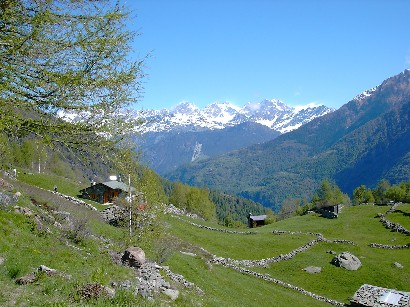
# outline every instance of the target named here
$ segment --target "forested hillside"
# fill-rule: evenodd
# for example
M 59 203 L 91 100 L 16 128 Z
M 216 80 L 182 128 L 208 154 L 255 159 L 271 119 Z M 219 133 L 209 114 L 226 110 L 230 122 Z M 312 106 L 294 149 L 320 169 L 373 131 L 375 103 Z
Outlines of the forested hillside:
M 280 135 L 280 133 L 260 124 L 247 122 L 233 127 L 229 127 L 222 129 L 198 131 L 150 132 L 135 138 L 139 148 L 143 152 L 140 159 L 161 175 L 164 175 L 182 165 L 198 159 L 203 159 L 209 157 L 213 157 L 220 154 L 271 140 Z
M 278 210 L 283 200 L 290 197 L 309 199 L 323 178 L 331 178 L 342 188 L 343 192 L 351 194 L 354 188 L 364 183 L 373 188 L 383 177 L 395 183 L 407 178 L 410 172 L 409 156 L 410 148 L 410 123 L 409 119 L 410 97 L 410 69 L 397 75 L 388 79 L 379 86 L 360 95 L 334 112 L 318 118 L 294 131 L 280 136 L 273 141 L 235 152 L 222 155 L 216 158 L 195 162 L 191 165 L 180 168 L 169 176 L 170 179 L 177 180 L 196 185 L 205 185 L 222 189 L 230 193 L 235 193 L 254 200 Z

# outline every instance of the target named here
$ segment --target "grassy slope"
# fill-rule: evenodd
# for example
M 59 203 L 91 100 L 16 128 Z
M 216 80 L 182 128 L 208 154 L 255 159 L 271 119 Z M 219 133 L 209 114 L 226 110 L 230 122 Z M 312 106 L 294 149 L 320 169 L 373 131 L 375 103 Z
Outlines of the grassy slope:
M 348 303 L 349 299 L 360 286 L 365 283 L 406 291 L 410 291 L 410 286 L 408 282 L 410 277 L 410 258 L 408 249 L 398 250 L 389 250 L 370 248 L 368 243 L 380 243 L 388 245 L 404 245 L 410 243 L 410 237 L 386 230 L 376 217 L 377 213 L 387 211 L 388 207 L 368 206 L 346 207 L 338 219 L 325 219 L 314 214 L 293 218 L 275 223 L 258 229 L 259 234 L 246 236 L 213 232 L 195 227 L 175 219 L 170 218 L 169 222 L 172 226 L 172 233 L 196 246 L 200 246 L 217 256 L 228 257 L 235 259 L 259 259 L 276 256 L 287 252 L 314 239 L 312 235 L 291 235 L 287 234 L 277 235 L 272 234 L 272 229 L 308 232 L 321 232 L 328 240 L 342 239 L 354 241 L 357 245 L 323 242 L 289 260 L 270 265 L 268 268 L 252 268 L 250 269 L 265 274 L 323 296 L 343 302 Z M 289 297 L 285 295 L 289 290 L 246 276 L 246 278 L 254 281 L 247 284 L 260 299 L 259 303 L 266 302 L 271 302 L 276 299 L 284 305 L 308 305 L 310 298 L 295 292 Z M 331 250 L 337 252 L 349 251 L 360 258 L 363 266 L 357 271 L 348 271 L 329 264 L 334 256 L 326 253 Z M 172 260 L 172 264 L 175 268 L 184 272 L 188 271 L 185 257 L 179 256 Z M 243 289 L 237 292 L 238 302 L 242 301 L 251 303 L 252 296 L 245 284 Z M 239 279 L 236 272 L 225 273 L 227 281 L 223 281 L 221 285 L 233 283 Z M 322 267 L 322 272 L 318 274 L 308 274 L 302 269 L 310 265 Z M 196 269 L 191 275 L 193 279 L 199 279 L 200 272 Z M 400 262 L 405 269 L 396 268 L 393 262 Z M 234 294 L 229 289 L 223 286 L 221 292 Z M 264 294 L 265 287 L 271 288 L 271 293 Z M 273 293 L 279 290 L 283 293 Z M 321 304 L 316 301 L 312 304 Z M 213 270 L 208 272 L 213 275 Z
M 338 219 L 328 220 L 313 214 L 281 221 L 258 229 L 257 235 L 240 235 L 211 231 L 196 227 L 170 216 L 163 217 L 170 234 L 178 238 L 182 249 L 196 253 L 195 257 L 175 252 L 166 263 L 174 272 L 180 274 L 203 290 L 206 295 L 197 295 L 195 291 L 183 289 L 175 304 L 182 306 L 319 306 L 328 305 L 294 291 L 269 282 L 245 275 L 221 266 L 207 264 L 208 255 L 199 249 L 200 246 L 215 255 L 235 259 L 263 259 L 288 252 L 316 238 L 311 235 L 302 234 L 292 235 L 288 234 L 274 235 L 272 229 L 308 232 L 320 232 L 328 239 L 344 239 L 354 241 L 357 246 L 323 242 L 289 260 L 274 264 L 266 268 L 249 268 L 321 295 L 346 303 L 361 284 L 366 283 L 410 292 L 410 265 L 409 250 L 384 250 L 367 247 L 370 242 L 397 245 L 410 244 L 410 237 L 386 230 L 376 217 L 378 212 L 385 213 L 389 207 L 368 206 L 346 207 Z M 127 247 L 126 231 L 102 223 L 97 213 L 54 198 L 47 192 L 16 182 L 15 189 L 25 191 L 27 195 L 19 200 L 19 206 L 30 206 L 29 197 L 34 197 L 66 211 L 87 219 L 87 228 L 96 236 L 103 236 L 109 240 L 109 245 L 91 237 L 78 244 L 67 245 L 62 234 L 53 228 L 53 234 L 44 235 L 35 231 L 31 218 L 11 212 L 0 210 L 0 256 L 6 259 L 4 264 L 0 266 L 0 305 L 33 306 L 47 304 L 74 305 L 73 296 L 79 285 L 94 281 L 107 285 L 116 280 L 135 280 L 132 271 L 112 263 L 108 251 L 113 250 L 119 251 Z M 31 272 L 43 264 L 73 276 L 69 281 L 65 277 L 43 278 L 31 285 L 17 286 L 13 279 Z M 329 249 L 338 252 L 350 251 L 361 259 L 363 267 L 356 271 L 349 271 L 330 265 L 332 255 L 328 254 Z M 113 300 L 95 301 L 94 305 L 128 305 L 146 304 L 124 293 Z M 402 205 L 387 218 L 409 228 L 409 205 Z M 32 183 L 41 185 L 51 190 L 57 178 L 28 175 Z M 77 186 L 69 182 L 58 182 L 59 190 L 75 196 Z M 301 270 L 310 265 L 323 267 L 320 274 L 309 274 Z M 198 224 L 202 223 L 216 228 L 221 227 L 193 219 Z M 403 265 L 403 269 L 397 268 L 392 264 L 397 261 Z
M 47 218 L 43 220 L 43 224 L 50 228 L 51 234 L 37 228 L 33 217 L 15 213 L 11 206 L 5 210 L 0 210 L 0 257 L 6 259 L 0 267 L 0 306 L 42 306 L 46 304 L 68 306 L 85 304 L 75 300 L 75 294 L 79 286 L 89 283 L 96 282 L 108 286 L 112 281 L 135 280 L 135 273 L 130 269 L 113 263 L 109 254 L 109 250 L 119 250 L 125 246 L 124 239 L 127 232 L 104 223 L 97 212 L 71 203 L 58 196 L 22 183 L 11 181 L 15 189 L 24 193 L 16 205 L 29 208 L 35 214 L 47 217 L 46 207 L 61 211 L 70 211 L 74 219 L 80 222 L 86 221 L 86 232 L 95 236 L 85 235 L 81 242 L 73 242 L 69 240 L 67 234 L 53 226 L 53 222 L 47 222 Z M 21 286 L 15 283 L 15 279 L 35 271 L 41 264 L 57 270 L 63 274 L 54 277 L 40 276 L 39 280 L 33 284 Z M 104 305 L 114 303 L 114 300 L 103 299 L 93 303 Z M 35 198 L 42 207 L 35 206 L 31 203 L 30 198 Z M 102 235 L 111 242 L 104 242 L 96 238 Z M 115 300 L 122 300 L 121 294 Z

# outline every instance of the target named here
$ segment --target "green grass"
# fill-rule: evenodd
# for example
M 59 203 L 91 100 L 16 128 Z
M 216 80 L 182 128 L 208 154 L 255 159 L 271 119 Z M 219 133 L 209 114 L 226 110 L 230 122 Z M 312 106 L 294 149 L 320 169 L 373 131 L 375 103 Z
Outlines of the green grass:
M 59 192 L 66 195 L 74 197 L 78 197 L 81 189 L 85 188 L 89 185 L 79 182 L 74 182 L 66 178 L 52 174 L 40 173 L 34 173 L 22 171 L 19 171 L 18 176 L 18 180 L 28 184 L 48 190 L 52 191 L 54 188 L 54 186 L 57 186 Z M 87 199 L 78 198 L 81 200 L 93 206 L 98 210 L 102 210 L 108 207 L 107 206 Z
M 387 215 L 386 218 L 390 221 L 396 223 L 398 223 L 404 227 L 408 230 L 410 230 L 410 204 L 400 204 L 396 209 L 395 211 Z
M 202 296 L 191 297 L 191 302 L 187 299 L 181 299 L 178 303 L 188 306 L 192 305 L 217 306 L 303 306 L 327 306 L 328 304 L 323 303 L 288 289 L 275 285 L 271 282 L 265 281 L 234 271 L 230 269 L 215 265 L 209 268 L 200 257 L 193 257 L 180 254 L 175 254 L 173 258 L 169 261 L 169 265 L 175 270 L 202 289 L 206 294 Z
M 258 233 L 254 235 L 231 234 L 202 229 L 168 215 L 158 216 L 167 232 L 179 242 L 179 248 L 165 263 L 174 272 L 182 275 L 204 291 L 204 296 L 177 284 L 181 296 L 172 304 L 179 306 L 323 306 L 328 305 L 295 291 L 219 265 L 207 263 L 208 255 L 202 252 L 200 247 L 218 256 L 237 260 L 250 259 L 258 260 L 284 254 L 315 239 L 314 235 L 302 234 L 272 234 L 273 230 L 322 233 L 329 240 L 341 239 L 354 241 L 356 245 L 321 242 L 290 260 L 272 264 L 265 268 L 253 267 L 249 269 L 291 284 L 320 295 L 346 303 L 358 288 L 365 283 L 410 292 L 410 258 L 408 249 L 398 250 L 377 249 L 369 247 L 369 243 L 379 243 L 391 245 L 402 245 L 410 243 L 410 236 L 392 232 L 384 227 L 377 217 L 377 213 L 385 213 L 390 207 L 365 205 L 344 208 L 338 219 L 325 219 L 314 213 L 281 221 L 253 230 Z M 86 227 L 95 237 L 87 236 L 77 244 L 72 242 L 67 246 L 67 236 L 48 222 L 52 234 L 37 230 L 33 218 L 14 213 L 11 206 L 6 210 L 0 210 L 0 256 L 6 260 L 0 267 L 0 305 L 35 306 L 81 306 L 85 303 L 75 301 L 73 295 L 80 286 L 90 282 L 98 282 L 108 286 L 112 281 L 135 280 L 135 273 L 126 267 L 113 264 L 108 251 L 120 251 L 132 244 L 127 235 L 127 229 L 117 228 L 103 223 L 98 213 L 74 204 L 60 203 L 60 198 L 49 198 L 45 192 L 34 197 L 40 202 L 43 196 L 52 208 L 71 212 L 74 217 L 86 219 Z M 87 303 L 93 306 L 154 306 L 171 304 L 159 295 L 154 303 L 146 301 L 128 291 L 119 291 L 114 299 L 101 299 Z M 26 174 L 19 177 L 25 182 L 51 190 L 58 180 L 59 191 L 69 195 L 77 193 L 78 185 L 62 178 L 41 174 L 30 175 Z M 63 276 L 42 276 L 35 284 L 20 286 L 15 283 L 15 279 L 33 271 L 42 264 L 71 276 L 70 280 Z M 329 254 L 330 249 L 337 253 L 348 251 L 359 257 L 363 265 L 358 271 L 348 271 L 330 264 L 333 255 Z M 394 212 L 388 215 L 388 219 L 409 228 L 410 205 L 402 204 Z M 18 205 L 37 209 L 30 202 L 31 194 L 20 198 Z M 310 274 L 302 270 L 309 265 L 322 267 L 322 273 Z M 211 222 L 187 219 L 196 223 L 216 228 L 224 228 Z M 198 255 L 193 257 L 178 252 L 181 250 L 190 251 Z M 154 253 L 146 246 L 142 245 L 148 257 Z M 404 268 L 396 268 L 395 262 L 402 264 Z M 34 188 L 29 193 L 37 193 Z M 101 235 L 105 240 L 97 240 Z
M 18 176 L 17 175 L 18 180 L 41 188 L 49 190 L 53 190 L 56 185 L 58 188 L 58 192 L 68 195 L 73 196 L 78 196 L 80 189 L 88 186 L 83 184 L 74 182 L 66 178 L 59 176 L 50 174 L 40 173 L 34 173 L 19 171 Z
M 251 270 L 265 274 L 323 296 L 343 302 L 348 303 L 349 299 L 360 286 L 365 283 L 406 291 L 410 291 L 410 286 L 408 282 L 410 275 L 410 263 L 409 250 L 394 250 L 378 249 L 369 247 L 368 243 L 380 243 L 390 245 L 402 245 L 410 243 L 409 236 L 392 232 L 387 229 L 380 223 L 377 213 L 385 213 L 389 207 L 367 206 L 345 207 L 338 219 L 325 219 L 316 214 L 311 214 L 292 218 L 259 228 L 256 235 L 238 235 L 209 231 L 192 226 L 177 219 L 168 218 L 172 234 L 194 245 L 203 247 L 218 256 L 227 257 L 234 259 L 259 259 L 276 256 L 280 253 L 285 253 L 312 240 L 314 236 L 298 234 L 294 235 L 285 234 L 277 235 L 272 234 L 273 229 L 281 230 L 322 233 L 329 240 L 341 239 L 354 241 L 356 245 L 322 242 L 304 252 L 297 255 L 290 260 L 272 264 L 267 268 L 252 267 Z M 347 250 L 360 258 L 363 267 L 356 271 L 350 271 L 336 267 L 330 263 L 334 255 L 326 253 L 331 250 L 340 253 Z M 236 279 L 235 275 L 239 273 L 223 268 L 226 280 L 221 285 L 231 284 Z M 318 266 L 322 268 L 322 272 L 318 274 L 310 274 L 302 270 L 308 266 Z M 170 265 L 179 270 L 185 271 L 186 264 L 182 265 L 180 255 L 177 261 L 173 260 Z M 242 289 L 240 299 L 247 300 L 249 295 Z M 299 306 L 300 302 L 296 303 L 285 299 L 281 299 L 289 305 Z M 294 296 L 302 300 L 307 299 L 304 295 L 294 292 Z M 405 269 L 396 268 L 393 262 L 400 262 Z M 199 282 L 199 286 L 208 284 L 205 278 Z M 280 286 L 271 284 L 272 291 L 277 290 Z M 260 282 L 255 278 L 247 276 L 247 278 L 254 279 L 253 285 Z M 269 298 L 261 296 L 258 304 Z M 224 287 L 221 292 L 230 291 L 230 287 Z M 198 275 L 206 273 L 195 272 L 192 276 Z M 257 288 L 258 293 L 264 291 Z M 196 221 L 197 225 L 203 223 Z M 309 303 L 305 301 L 302 305 Z
M 168 218 L 168 223 L 172 224 L 171 234 L 191 244 L 196 245 L 200 242 L 200 246 L 209 252 L 218 256 L 225 257 L 229 257 L 237 260 L 248 259 L 258 259 L 276 256 L 290 251 L 313 240 L 314 236 L 304 235 L 284 235 L 280 236 L 274 235 L 270 232 L 263 232 L 252 235 L 236 234 L 230 234 L 216 231 L 212 231 L 194 226 L 174 218 Z M 216 229 L 221 226 L 213 225 Z M 202 222 L 195 221 L 198 224 Z
M 22 215 L 0 210 L 0 225 L 2 225 L 0 235 L 0 255 L 5 259 L 5 263 L 0 267 L 0 278 L 1 284 L 6 286 L 0 289 L 0 301 L 7 305 L 11 302 L 5 302 L 9 293 L 18 293 L 16 300 L 17 306 L 28 301 L 30 305 L 41 306 L 43 301 L 58 303 L 64 303 L 75 290 L 78 284 L 84 284 L 88 282 L 98 282 L 108 286 L 110 281 L 122 280 L 126 277 L 133 279 L 133 272 L 125 267 L 113 264 L 107 251 L 100 250 L 100 245 L 91 239 L 87 239 L 76 247 L 68 246 L 63 235 L 57 234 L 57 230 L 53 229 L 54 234 L 38 234 L 31 219 Z M 14 279 L 35 271 L 41 265 L 45 265 L 71 276 L 70 279 L 61 276 L 53 277 L 45 277 L 32 285 L 20 286 L 15 284 Z M 37 295 L 32 295 L 33 290 Z

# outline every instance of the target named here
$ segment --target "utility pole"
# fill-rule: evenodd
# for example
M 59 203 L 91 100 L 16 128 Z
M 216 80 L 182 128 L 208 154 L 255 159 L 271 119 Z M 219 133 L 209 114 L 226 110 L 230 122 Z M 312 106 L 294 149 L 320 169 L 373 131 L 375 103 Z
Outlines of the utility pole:
M 128 185 L 129 191 L 128 195 L 129 205 L 129 235 L 131 239 L 132 233 L 132 206 L 131 189 L 131 180 L 130 175 L 129 173 L 128 180 Z

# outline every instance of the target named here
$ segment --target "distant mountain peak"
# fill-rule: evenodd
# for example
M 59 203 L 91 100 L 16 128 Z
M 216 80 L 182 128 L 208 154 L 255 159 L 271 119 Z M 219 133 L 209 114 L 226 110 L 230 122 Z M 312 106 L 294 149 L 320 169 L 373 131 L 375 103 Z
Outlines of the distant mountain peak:
M 368 97 L 369 97 L 377 90 L 378 86 L 376 87 L 375 87 L 371 89 L 365 91 L 355 96 L 353 100 L 360 101 Z
M 194 113 L 199 111 L 200 110 L 196 105 L 192 103 L 187 101 L 184 101 L 178 104 L 174 107 L 170 109 L 170 113 Z
M 169 110 L 146 110 L 142 116 L 147 122 L 139 128 L 139 133 L 179 130 L 185 130 L 196 131 L 206 129 L 212 130 L 225 128 L 235 126 L 242 123 L 249 122 L 259 123 L 279 132 L 284 133 L 295 129 L 315 118 L 334 111 L 334 110 L 322 105 L 310 104 L 304 106 L 290 107 L 280 100 L 276 99 L 266 99 L 259 102 L 249 102 L 242 107 L 239 107 L 229 102 L 215 102 L 208 105 L 202 110 L 194 104 L 190 102 L 182 102 Z

